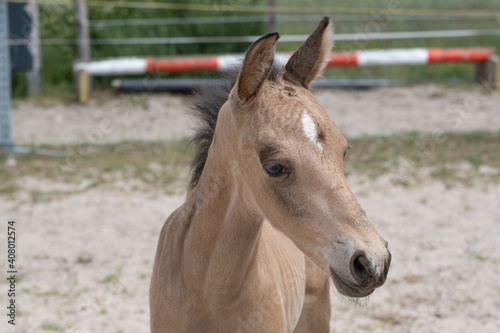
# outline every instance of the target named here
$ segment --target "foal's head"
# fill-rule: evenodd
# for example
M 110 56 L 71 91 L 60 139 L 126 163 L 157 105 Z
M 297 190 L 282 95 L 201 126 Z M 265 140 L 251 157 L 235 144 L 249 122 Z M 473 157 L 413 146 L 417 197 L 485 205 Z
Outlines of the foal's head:
M 231 178 L 244 190 L 239 194 L 259 213 L 285 234 L 307 255 L 332 276 L 335 285 L 342 294 L 355 297 L 367 296 L 385 282 L 391 258 L 386 242 L 373 227 L 346 183 L 343 166 L 343 159 L 347 150 L 346 140 L 308 89 L 310 82 L 318 76 L 324 68 L 331 48 L 332 32 L 330 20 L 325 17 L 315 30 L 290 59 L 283 70 L 271 73 L 274 57 L 274 44 L 280 36 L 276 33 L 268 34 L 256 41 L 248 51 L 236 83 L 219 113 L 211 150 L 219 156 L 225 156 Z

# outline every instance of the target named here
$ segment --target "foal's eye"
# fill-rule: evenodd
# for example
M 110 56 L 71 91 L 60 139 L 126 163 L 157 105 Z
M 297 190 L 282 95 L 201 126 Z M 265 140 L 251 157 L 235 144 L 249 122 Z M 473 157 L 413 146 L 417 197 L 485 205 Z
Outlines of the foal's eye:
M 271 161 L 263 164 L 263 167 L 269 176 L 273 177 L 277 177 L 287 173 L 287 171 L 284 166 L 279 163 L 275 161 Z

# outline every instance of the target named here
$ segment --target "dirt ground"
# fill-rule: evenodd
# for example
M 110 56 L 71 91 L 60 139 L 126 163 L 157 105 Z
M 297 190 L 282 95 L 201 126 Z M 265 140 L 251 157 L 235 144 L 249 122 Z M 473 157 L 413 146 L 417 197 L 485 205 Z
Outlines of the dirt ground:
M 345 136 L 349 137 L 410 131 L 468 131 L 480 129 L 498 129 L 500 125 L 500 94 L 496 93 L 491 94 L 479 85 L 452 87 L 436 85 L 419 85 L 411 87 L 393 87 L 365 90 L 337 90 L 333 93 L 329 90 L 315 90 L 315 96 Z M 72 143 L 86 141 L 93 143 L 127 140 L 154 140 L 178 138 L 191 135 L 188 113 L 189 109 L 189 98 L 183 95 L 151 96 L 136 94 L 114 99 L 95 99 L 87 107 L 74 104 L 32 103 L 16 103 L 16 108 L 12 114 L 13 138 L 16 143 Z
M 396 186 L 389 181 L 391 174 L 370 181 L 361 175 L 351 174 L 347 180 L 371 221 L 388 242 L 393 258 L 387 282 L 370 297 L 356 304 L 342 297 L 332 288 L 332 332 L 500 332 L 500 242 L 500 184 L 447 185 L 424 178 L 419 184 L 409 187 Z M 2 221 L 17 220 L 19 264 L 17 332 L 147 332 L 149 327 L 148 287 L 158 235 L 166 217 L 183 202 L 183 196 L 169 196 L 159 192 L 137 192 L 120 184 L 102 186 L 56 199 L 33 202 L 23 192 L 14 199 L 0 197 Z M 425 85 L 410 87 L 372 89 L 367 91 L 319 90 L 314 93 L 346 137 L 369 134 L 387 134 L 414 130 L 430 132 L 500 129 L 500 93 L 486 94 L 476 86 L 450 87 Z M 18 102 L 12 114 L 14 140 L 18 143 L 114 142 L 127 139 L 158 140 L 183 137 L 190 133 L 185 96 L 129 96 L 106 101 L 94 101 L 86 107 L 73 104 L 42 106 L 29 102 Z M 20 180 L 25 189 L 45 189 L 69 185 L 25 177 Z M 7 290 L 6 280 L 1 280 L 0 289 Z M 6 249 L 5 239 L 2 235 L 0 247 Z M 2 256 L 2 268 L 7 264 Z

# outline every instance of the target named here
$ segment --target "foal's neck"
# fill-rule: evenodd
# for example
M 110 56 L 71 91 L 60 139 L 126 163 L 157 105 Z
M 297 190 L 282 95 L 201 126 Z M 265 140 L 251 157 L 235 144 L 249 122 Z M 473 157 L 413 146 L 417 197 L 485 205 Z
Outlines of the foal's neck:
M 189 227 L 184 240 L 184 265 L 185 283 L 191 288 L 196 289 L 211 300 L 223 298 L 234 297 L 241 288 L 243 282 L 251 276 L 250 272 L 255 262 L 263 220 L 263 216 L 250 206 L 243 190 L 233 179 L 229 162 L 219 157 L 220 153 L 211 147 L 201 178 L 195 188 L 188 195 L 186 204 L 192 209 L 188 223 Z

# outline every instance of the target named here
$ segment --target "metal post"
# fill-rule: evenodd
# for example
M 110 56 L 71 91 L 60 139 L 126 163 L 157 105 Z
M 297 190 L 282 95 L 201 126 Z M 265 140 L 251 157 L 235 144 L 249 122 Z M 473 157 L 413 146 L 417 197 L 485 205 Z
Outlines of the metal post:
M 276 32 L 276 10 L 275 12 L 276 6 L 276 0 L 269 0 L 269 19 L 268 32 Z
M 86 0 L 76 0 L 75 9 L 75 14 L 77 29 L 78 56 L 80 61 L 89 61 L 91 57 L 90 48 L 90 42 L 88 24 L 88 17 Z
M 86 0 L 75 0 L 75 16 L 77 28 L 78 60 L 81 61 L 90 61 L 91 57 L 89 32 L 88 15 Z M 78 94 L 80 96 L 84 90 L 87 94 L 91 90 L 92 84 L 92 78 L 89 76 L 85 77 L 85 80 L 82 80 L 79 73 L 74 73 L 74 79 L 76 83 Z M 86 86 L 84 87 L 80 86 L 81 82 L 85 82 Z
M 0 149 L 7 153 L 32 153 L 53 156 L 66 156 L 65 152 L 42 149 L 36 149 L 14 146 L 11 135 L 11 120 L 10 116 L 11 100 L 11 67 L 10 56 L 9 33 L 8 10 L 7 1 L 3 0 L 0 0 Z
M 11 152 L 14 147 L 11 136 L 11 121 L 10 117 L 11 97 L 11 79 L 10 75 L 11 71 L 10 64 L 9 28 L 7 2 L 3 0 L 0 0 L 0 147 L 5 152 Z
M 39 95 L 41 90 L 41 78 L 40 74 L 41 66 L 40 33 L 39 18 L 39 7 L 37 1 L 31 0 L 28 5 L 29 10 L 28 11 L 31 17 L 31 32 L 29 48 L 33 58 L 33 62 L 32 69 L 27 72 L 28 86 L 28 93 L 30 97 L 33 97 Z

